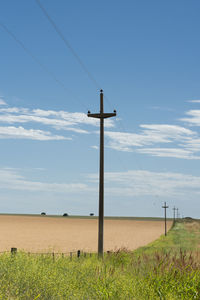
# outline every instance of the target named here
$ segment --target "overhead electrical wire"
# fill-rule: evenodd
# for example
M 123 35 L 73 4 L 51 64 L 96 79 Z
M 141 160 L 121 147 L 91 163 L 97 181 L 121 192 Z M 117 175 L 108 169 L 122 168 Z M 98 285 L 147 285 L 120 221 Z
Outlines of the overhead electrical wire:
M 38 6 L 39 6 L 43 13 L 46 17 L 55 30 L 56 32 L 63 41 L 67 47 L 71 52 L 80 65 L 84 71 L 88 76 L 95 86 L 96 87 L 100 90 L 101 89 L 101 85 L 100 85 L 92 74 L 81 59 L 74 49 L 70 43 L 65 37 L 55 22 L 48 13 L 44 6 L 41 4 L 40 0 L 35 0 Z M 106 95 L 104 93 L 104 97 L 105 99 L 108 103 L 112 110 L 111 103 Z
M 100 85 L 92 74 L 88 69 L 79 56 L 69 42 L 62 33 L 61 31 L 53 20 L 47 12 L 43 5 L 41 4 L 40 0 L 35 0 L 38 5 L 42 11 L 59 36 L 63 41 L 67 48 L 68 48 L 84 71 L 88 76 L 93 84 L 94 84 L 96 88 L 100 90 L 101 89 L 101 85 Z M 119 123 L 118 124 L 120 125 L 122 132 L 127 133 L 127 129 L 126 131 L 124 124 L 123 126 L 122 120 L 118 119 Z M 124 169 L 128 169 L 126 165 L 126 164 L 123 163 L 119 155 L 116 153 L 117 156 L 123 166 Z M 112 111 L 111 103 L 106 95 L 104 93 L 104 97 L 111 109 Z M 136 161 L 136 165 L 137 163 L 141 170 L 141 165 L 137 159 Z
M 47 12 L 46 10 L 39 0 L 35 0 L 38 5 L 42 11 L 43 13 L 51 24 L 57 33 L 63 41 L 67 47 L 71 52 L 80 65 L 84 71 L 88 76 L 95 86 L 97 88 L 100 90 L 101 88 L 99 84 L 91 73 L 83 62 L 79 56 L 73 48 L 69 42 L 64 36 L 61 31 L 53 20 Z
M 44 6 L 41 4 L 40 0 L 35 0 L 38 6 L 39 6 L 43 13 L 46 17 L 55 30 L 56 32 L 63 41 L 64 43 L 71 52 L 80 65 L 84 71 L 88 76 L 92 82 L 95 86 L 97 88 L 100 90 L 101 89 L 101 85 L 100 85 L 92 74 L 81 59 L 70 43 L 63 34 L 55 22 L 48 13 Z M 105 100 L 106 100 L 112 110 L 112 106 L 111 103 L 106 95 L 104 95 Z
M 91 81 L 95 86 L 97 88 L 100 90 L 101 89 L 101 85 L 100 85 L 92 74 L 81 59 L 70 43 L 63 34 L 55 22 L 51 17 L 45 8 L 41 3 L 40 0 L 35 0 L 37 4 L 40 8 L 45 16 L 48 20 L 50 24 L 51 24 L 58 35 L 61 38 L 65 45 L 70 51 L 84 71 L 88 76 Z M 119 127 L 121 127 L 122 132 L 127 133 L 127 129 L 126 131 L 124 124 L 123 126 L 122 120 L 118 119 L 119 124 L 118 122 Z M 107 95 L 104 94 L 104 98 L 107 102 L 109 106 L 111 109 L 112 111 L 112 107 L 111 103 L 108 98 Z M 137 163 L 138 165 L 138 160 Z
M 52 71 L 49 70 L 34 54 L 26 47 L 22 41 L 18 39 L 16 35 L 12 32 L 11 31 L 11 30 L 7 28 L 7 26 L 0 21 L 0 27 L 2 27 L 7 34 L 14 39 L 17 44 L 35 61 L 49 76 L 67 92 L 71 92 L 66 86 L 65 84 L 58 79 L 57 78 Z M 74 98 L 76 102 L 77 102 L 83 106 L 84 108 L 88 110 L 88 108 L 84 103 L 79 100 L 75 98 Z
M 78 62 L 80 66 L 81 66 L 83 70 L 88 76 L 91 81 L 95 86 L 96 88 L 100 90 L 101 86 L 100 85 L 92 74 L 88 69 L 79 56 L 73 48 L 69 42 L 64 36 L 56 24 L 47 12 L 45 8 L 41 5 L 40 0 L 35 0 L 38 5 L 42 11 L 57 33 L 63 41 L 66 46 L 70 51 Z M 32 59 L 58 84 L 67 92 L 71 92 L 65 85 L 65 84 L 58 79 L 57 78 L 52 71 L 49 70 L 32 52 L 26 47 L 22 41 L 18 39 L 14 33 L 9 29 L 0 21 L 0 26 L 11 36 Z M 84 109 L 89 110 L 87 106 L 84 103 L 77 99 L 75 99 L 75 101 L 82 105 Z M 121 120 L 119 119 L 119 124 L 123 132 L 127 133 L 127 132 Z M 111 103 L 108 98 L 105 94 L 104 97 L 112 110 Z M 122 162 L 120 158 L 121 164 Z
M 51 17 L 45 8 L 41 3 L 40 0 L 35 0 L 38 6 L 39 6 L 43 13 L 46 17 L 55 30 L 56 32 L 63 41 L 67 48 L 68 48 L 84 71 L 88 76 L 97 89 L 99 90 L 102 88 L 95 78 L 86 66 L 85 64 L 69 42 L 58 27 L 54 20 Z M 111 103 L 106 95 L 104 95 L 105 100 L 106 100 L 112 110 L 112 106 Z
M 40 8 L 45 16 L 48 20 L 55 30 L 56 32 L 63 41 L 64 43 L 71 52 L 80 65 L 84 71 L 88 76 L 92 82 L 95 86 L 97 88 L 100 90 L 101 89 L 101 85 L 100 85 L 92 74 L 88 69 L 84 63 L 74 49 L 70 43 L 65 37 L 55 22 L 48 13 L 44 6 L 41 4 L 40 0 L 35 0 L 37 4 Z M 111 104 L 107 96 L 105 94 L 104 96 L 105 100 L 106 100 L 112 110 Z M 121 119 L 120 122 L 121 124 Z
M 37 63 L 49 76 L 67 92 L 72 92 L 70 91 L 69 91 L 67 87 L 59 80 L 56 77 L 39 59 L 26 47 L 22 41 L 18 39 L 16 35 L 12 32 L 11 31 L 11 30 L 7 28 L 7 26 L 0 21 L 0 25 L 8 35 L 14 39 L 17 44 Z M 84 108 L 84 109 L 89 110 L 87 106 L 84 105 L 81 101 L 77 100 L 75 101 L 79 102 Z M 118 157 L 121 162 L 122 163 L 121 159 Z M 121 119 L 120 122 L 121 124 Z

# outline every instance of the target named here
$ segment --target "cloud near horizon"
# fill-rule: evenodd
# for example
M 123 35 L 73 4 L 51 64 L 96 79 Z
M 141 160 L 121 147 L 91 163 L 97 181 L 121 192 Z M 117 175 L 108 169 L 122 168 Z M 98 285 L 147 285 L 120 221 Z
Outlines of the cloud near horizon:
M 190 197 L 192 195 L 196 197 L 200 195 L 200 176 L 193 176 L 189 174 L 185 174 L 169 172 L 154 172 L 146 170 L 130 170 L 125 172 L 105 172 L 105 191 L 108 196 L 121 197 L 128 197 L 128 198 L 144 196 L 149 197 L 161 196 L 165 198 L 172 197 L 182 199 L 183 195 Z M 89 193 L 94 195 L 94 196 L 98 194 L 98 187 L 99 173 L 93 173 L 82 175 L 82 180 L 76 183 L 66 182 L 52 182 L 34 181 L 30 180 L 20 173 L 22 171 L 10 168 L 0 168 L 0 189 L 22 191 L 26 191 L 31 193 L 36 192 L 63 194 L 69 194 L 73 195 Z
M 6 168 L 0 168 L 0 189 L 13 190 L 17 190 L 33 192 L 54 192 L 59 194 L 62 193 L 69 194 L 74 193 L 72 194 L 77 194 L 85 192 L 87 192 L 91 189 L 84 183 L 63 183 L 47 182 L 33 181 L 29 180 L 19 173 L 20 172 L 11 168 L 10 169 Z
M 191 193 L 195 195 L 200 195 L 200 177 L 191 175 L 178 173 L 168 172 L 154 172 L 146 170 L 130 170 L 125 172 L 105 172 L 105 189 L 107 194 L 121 197 L 148 196 L 177 197 L 181 199 L 183 195 L 186 196 L 186 194 L 191 197 Z M 92 182 L 98 182 L 98 174 L 88 174 L 88 179 Z M 107 185 L 109 188 L 106 190 Z

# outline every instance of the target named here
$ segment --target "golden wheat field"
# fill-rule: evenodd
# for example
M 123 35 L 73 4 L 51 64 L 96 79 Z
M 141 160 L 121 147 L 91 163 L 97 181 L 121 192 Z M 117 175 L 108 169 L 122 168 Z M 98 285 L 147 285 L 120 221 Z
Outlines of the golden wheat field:
M 97 252 L 98 220 L 93 218 L 89 219 L 85 218 L 76 218 L 29 216 L 0 215 L 0 251 L 10 250 L 11 247 L 15 247 L 19 249 L 31 252 L 60 252 L 65 253 L 78 250 L 81 250 L 89 252 Z M 110 250 L 115 250 L 121 248 L 135 249 L 141 246 L 145 245 L 159 237 L 164 231 L 164 221 L 130 220 L 106 219 L 104 223 L 104 247 L 105 251 Z M 168 230 L 171 226 L 172 222 L 168 221 Z

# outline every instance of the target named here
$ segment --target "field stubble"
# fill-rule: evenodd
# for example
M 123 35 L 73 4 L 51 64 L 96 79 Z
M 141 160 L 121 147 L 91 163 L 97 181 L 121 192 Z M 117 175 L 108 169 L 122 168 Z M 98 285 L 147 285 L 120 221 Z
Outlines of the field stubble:
M 1 240 L 0 247 L 0 251 L 5 251 L 10 250 L 11 247 L 15 247 L 21 250 L 32 252 L 67 252 L 79 250 L 79 249 L 88 252 L 97 252 L 98 219 L 89 219 L 44 217 L 36 216 L 22 216 L 0 215 L 0 234 Z M 134 220 L 106 219 L 104 225 L 105 239 L 104 250 L 115 250 L 121 248 L 132 250 L 145 245 L 157 239 L 164 231 L 164 221 L 154 221 Z M 168 230 L 171 226 L 172 222 L 168 220 Z

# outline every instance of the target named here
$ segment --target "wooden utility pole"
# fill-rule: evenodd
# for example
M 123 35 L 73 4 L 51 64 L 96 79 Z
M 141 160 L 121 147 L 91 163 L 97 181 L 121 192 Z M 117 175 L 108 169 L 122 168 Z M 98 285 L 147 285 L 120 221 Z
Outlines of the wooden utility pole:
M 176 209 L 174 205 L 173 212 L 173 220 L 175 224 L 175 218 L 176 220 L 175 213 Z
M 167 234 L 167 227 L 166 214 L 166 209 L 169 207 L 167 206 L 166 205 L 166 201 L 164 206 L 161 207 L 164 208 L 165 212 L 165 237 Z
M 104 233 L 103 229 L 104 225 L 104 119 L 116 116 L 116 112 L 115 109 L 113 113 L 104 113 L 103 92 L 103 90 L 100 90 L 100 113 L 91 114 L 89 110 L 87 116 L 89 117 L 96 118 L 100 119 L 100 160 L 99 181 L 99 221 L 98 242 L 98 255 L 99 257 L 103 257 L 103 237 Z

